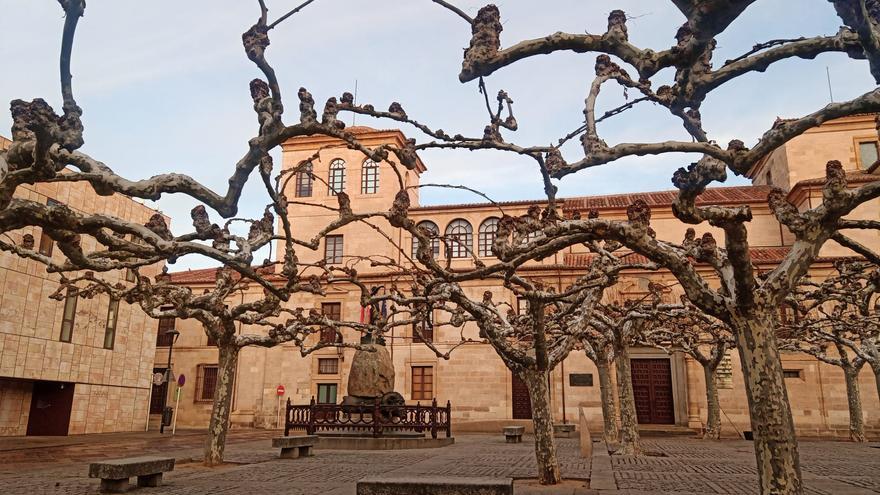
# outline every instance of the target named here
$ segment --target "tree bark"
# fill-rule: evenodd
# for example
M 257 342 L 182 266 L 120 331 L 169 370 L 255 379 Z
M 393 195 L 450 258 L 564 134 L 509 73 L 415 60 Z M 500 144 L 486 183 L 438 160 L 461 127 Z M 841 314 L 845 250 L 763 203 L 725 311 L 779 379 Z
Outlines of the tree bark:
M 847 393 L 849 417 L 849 435 L 851 440 L 855 442 L 866 442 L 862 405 L 858 378 L 860 367 L 851 367 L 847 368 L 843 368 L 845 378 Z
M 783 369 L 775 337 L 772 309 L 761 309 L 753 306 L 751 310 L 732 313 L 729 324 L 734 329 L 746 387 L 761 494 L 803 494 L 803 487 L 795 431 L 783 375 Z
M 598 374 L 604 427 L 603 438 L 606 444 L 618 442 L 618 435 L 617 418 L 618 418 L 617 407 L 614 398 L 613 385 L 611 379 L 611 375 L 612 371 L 611 366 L 607 360 L 600 356 L 596 363 Z
M 622 346 L 617 352 L 616 361 L 618 384 L 618 393 L 620 404 L 620 445 L 614 454 L 640 456 L 642 452 L 632 385 L 630 360 L 627 346 Z
M 539 483 L 543 485 L 554 485 L 562 482 L 553 434 L 553 423 L 548 384 L 549 372 L 537 370 L 526 370 L 521 373 L 521 377 L 527 386 L 531 401 L 533 422 L 535 437 L 535 450 L 538 467 Z
M 205 466 L 213 466 L 222 463 L 228 429 L 236 366 L 239 350 L 238 346 L 227 344 L 219 344 L 219 355 L 217 380 L 209 426 L 208 436 L 205 448 L 204 462 Z
M 706 383 L 707 405 L 707 418 L 706 427 L 703 439 L 712 440 L 720 440 L 721 426 L 720 407 L 718 395 L 716 368 L 704 365 L 703 367 Z

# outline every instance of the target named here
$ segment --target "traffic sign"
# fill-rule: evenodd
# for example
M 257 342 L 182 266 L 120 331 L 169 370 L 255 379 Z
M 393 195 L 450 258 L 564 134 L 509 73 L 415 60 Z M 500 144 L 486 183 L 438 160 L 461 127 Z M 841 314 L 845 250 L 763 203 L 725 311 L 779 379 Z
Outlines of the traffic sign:
M 277 390 L 276 388 L 276 393 L 279 397 L 284 395 L 285 393 L 285 387 L 282 385 L 278 385 Z
M 178 387 L 183 387 L 185 383 L 186 379 L 184 374 L 182 373 L 178 376 L 177 385 L 178 383 Z

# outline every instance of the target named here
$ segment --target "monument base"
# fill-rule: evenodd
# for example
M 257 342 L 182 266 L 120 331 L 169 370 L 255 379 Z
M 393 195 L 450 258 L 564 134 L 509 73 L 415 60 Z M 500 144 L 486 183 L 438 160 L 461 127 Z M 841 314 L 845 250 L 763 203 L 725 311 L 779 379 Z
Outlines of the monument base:
M 352 436 L 324 436 L 323 431 L 319 436 L 318 449 L 343 450 L 397 450 L 434 448 L 445 447 L 454 443 L 454 437 L 449 438 L 411 437 L 386 435 L 382 437 Z

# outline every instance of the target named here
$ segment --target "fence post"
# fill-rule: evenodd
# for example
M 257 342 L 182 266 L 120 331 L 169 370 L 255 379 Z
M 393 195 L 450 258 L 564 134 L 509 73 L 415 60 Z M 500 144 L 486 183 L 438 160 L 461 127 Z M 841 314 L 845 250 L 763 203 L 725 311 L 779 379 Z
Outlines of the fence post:
M 379 417 L 380 419 L 380 411 L 379 398 L 375 399 L 372 418 L 373 426 L 373 437 L 379 437 L 381 431 L 380 422 Z
M 424 429 L 424 423 L 423 414 L 420 406 L 420 402 L 417 402 L 415 416 L 415 420 L 414 422 L 416 431 L 421 433 Z
M 437 405 L 436 398 L 433 398 L 432 403 L 430 414 L 431 426 L 431 435 L 433 439 L 437 439 Z
M 290 419 L 292 406 L 290 397 L 287 398 L 285 412 L 285 416 L 284 437 L 289 436 L 290 424 Z
M 451 408 L 451 403 L 448 399 L 447 403 L 446 408 L 447 430 L 446 428 L 447 438 L 451 438 L 451 427 L 452 423 Z
M 314 396 L 312 396 L 309 407 L 308 416 L 307 426 L 306 431 L 307 435 L 313 435 L 315 426 L 315 400 Z

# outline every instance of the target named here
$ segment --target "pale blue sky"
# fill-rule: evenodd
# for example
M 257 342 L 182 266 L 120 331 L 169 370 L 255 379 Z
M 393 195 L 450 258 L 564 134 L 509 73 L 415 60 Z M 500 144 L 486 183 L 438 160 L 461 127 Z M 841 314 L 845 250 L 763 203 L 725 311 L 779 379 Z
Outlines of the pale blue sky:
M 261 74 L 243 53 L 240 36 L 258 16 L 257 0 L 90 0 L 77 33 L 72 70 L 76 97 L 84 109 L 85 151 L 131 179 L 169 171 L 185 172 L 218 189 L 225 189 L 228 176 L 257 129 L 247 83 Z M 296 89 L 305 85 L 321 107 L 327 98 L 358 87 L 358 101 L 383 109 L 398 100 L 410 116 L 453 134 L 481 135 L 487 116 L 475 83 L 461 84 L 457 79 L 463 48 L 469 43 L 469 25 L 429 0 L 319 0 L 272 31 L 268 56 L 279 76 L 290 120 L 296 117 Z M 835 101 L 850 98 L 874 88 L 865 62 L 830 53 L 812 61 L 794 60 L 780 62 L 764 73 L 753 73 L 714 92 L 702 107 L 703 122 L 711 138 L 723 144 L 735 137 L 752 145 L 777 116 L 792 117 L 811 112 L 829 102 L 825 68 L 830 68 Z M 527 59 L 487 78 L 490 95 L 503 88 L 510 93 L 521 129 L 504 137 L 523 145 L 549 144 L 581 124 L 584 96 L 591 79 L 595 55 L 561 53 Z M 559 31 L 602 33 L 609 9 L 621 8 L 632 18 L 628 23 L 630 40 L 641 47 L 668 48 L 683 18 L 669 1 L 509 0 L 496 3 L 502 11 L 502 45 Z M 4 68 L 0 83 L 0 100 L 41 97 L 60 108 L 57 61 L 63 17 L 56 0 L 0 0 L 0 57 Z M 835 34 L 841 23 L 827 0 L 759 0 L 719 38 L 714 64 L 743 53 L 755 43 L 776 38 Z M 426 182 L 467 183 L 500 200 L 539 198 L 543 192 L 533 161 L 495 152 L 424 152 Z M 696 157 L 670 156 L 626 159 L 571 176 L 558 183 L 562 196 L 668 189 L 672 172 Z M 649 103 L 599 125 L 606 143 L 688 138 L 677 121 Z M 158 206 L 186 229 L 192 202 L 178 195 L 161 199 Z M 464 193 L 428 189 L 421 194 L 424 205 L 478 200 Z M 607 84 L 600 98 L 600 112 L 623 102 L 622 90 Z M 258 215 L 260 193 L 251 187 L 241 214 Z M 302 0 L 267 0 L 273 19 Z M 453 2 L 472 15 L 483 2 L 462 0 Z M 6 109 L 0 116 L 0 134 L 8 136 L 11 120 Z M 570 162 L 583 156 L 575 143 L 564 150 Z M 390 124 L 358 117 L 357 123 L 387 128 Z M 202 260 L 182 260 L 177 267 L 204 266 Z M 654 82 L 655 88 L 673 76 L 667 70 Z M 403 132 L 422 140 L 412 128 Z

